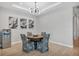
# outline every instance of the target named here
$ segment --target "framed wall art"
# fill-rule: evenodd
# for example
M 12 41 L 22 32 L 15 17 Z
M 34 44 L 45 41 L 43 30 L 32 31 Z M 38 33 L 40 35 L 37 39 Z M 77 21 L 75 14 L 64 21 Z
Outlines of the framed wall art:
M 34 26 L 34 20 L 32 19 L 28 19 L 28 28 L 33 28 Z
M 27 19 L 21 18 L 20 21 L 20 26 L 23 30 L 25 28 L 26 30 L 27 26 Z
M 18 27 L 18 18 L 12 17 L 10 15 L 9 20 L 9 28 L 14 29 Z

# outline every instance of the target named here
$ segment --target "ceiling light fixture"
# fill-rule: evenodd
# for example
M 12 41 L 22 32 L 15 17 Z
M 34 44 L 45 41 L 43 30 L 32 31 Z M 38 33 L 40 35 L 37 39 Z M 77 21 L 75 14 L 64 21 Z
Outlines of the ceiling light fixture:
M 39 13 L 39 8 L 37 6 L 37 2 L 34 2 L 35 5 L 34 8 L 28 8 L 30 9 L 30 13 L 33 15 L 37 15 L 41 13 Z

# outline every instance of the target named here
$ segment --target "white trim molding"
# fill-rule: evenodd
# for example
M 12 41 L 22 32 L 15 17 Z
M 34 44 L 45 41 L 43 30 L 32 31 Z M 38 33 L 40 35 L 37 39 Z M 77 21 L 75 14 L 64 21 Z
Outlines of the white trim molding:
M 73 48 L 73 45 L 69 45 L 58 42 L 57 42 L 50 40 L 49 41 L 49 42 L 59 45 L 71 48 Z M 17 43 L 21 43 L 21 41 L 15 41 L 17 42 L 12 42 L 11 46 L 12 45 L 17 44 Z
M 58 2 L 56 3 L 51 5 L 41 10 L 40 13 L 42 13 L 49 9 L 56 7 L 62 3 L 63 2 Z
M 73 48 L 73 45 L 69 45 L 58 42 L 57 42 L 50 40 L 49 41 L 49 42 L 59 45 L 71 48 Z
M 30 12 L 29 9 L 27 9 L 15 4 L 11 5 L 16 8 L 17 8 Z
M 40 14 L 39 15 L 41 15 L 41 13 L 42 13 L 49 9 L 56 7 L 61 4 L 62 4 L 62 2 L 59 2 L 55 3 L 41 10 L 40 9 Z M 12 7 L 17 8 L 23 10 L 30 12 L 29 9 L 23 7 L 15 4 L 13 4 Z

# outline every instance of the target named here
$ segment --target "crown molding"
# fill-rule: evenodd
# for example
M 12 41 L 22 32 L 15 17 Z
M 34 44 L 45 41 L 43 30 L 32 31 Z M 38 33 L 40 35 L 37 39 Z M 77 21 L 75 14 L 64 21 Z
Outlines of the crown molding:
M 29 9 L 27 9 L 15 4 L 14 4 L 11 6 L 17 8 L 30 12 Z
M 40 9 L 40 14 L 36 16 L 38 16 L 40 15 L 49 9 L 53 8 L 61 4 L 62 4 L 62 2 L 58 2 L 56 3 L 51 5 L 41 10 Z M 24 10 L 30 13 L 29 9 L 19 6 L 20 5 L 13 4 L 12 6 L 16 8 Z
M 47 10 L 55 7 L 61 4 L 62 4 L 62 2 L 58 2 L 56 3 L 51 5 L 46 8 L 45 8 L 40 11 L 40 15 L 41 14 Z

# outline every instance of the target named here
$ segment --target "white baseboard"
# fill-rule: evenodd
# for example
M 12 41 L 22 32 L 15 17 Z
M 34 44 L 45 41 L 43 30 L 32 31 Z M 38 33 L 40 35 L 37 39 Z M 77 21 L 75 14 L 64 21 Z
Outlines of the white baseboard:
M 17 42 L 12 42 L 11 45 L 18 44 L 16 43 L 21 43 L 21 41 L 15 41 Z
M 49 40 L 49 42 L 59 45 L 72 48 L 74 47 L 71 45 L 64 44 L 59 42 L 54 42 L 56 41 Z M 12 45 L 19 43 L 21 43 L 21 41 L 15 41 L 17 42 L 12 42 Z
M 50 40 L 49 42 L 59 45 L 71 48 L 73 48 L 73 45 L 69 45 L 58 42 L 57 42 Z

